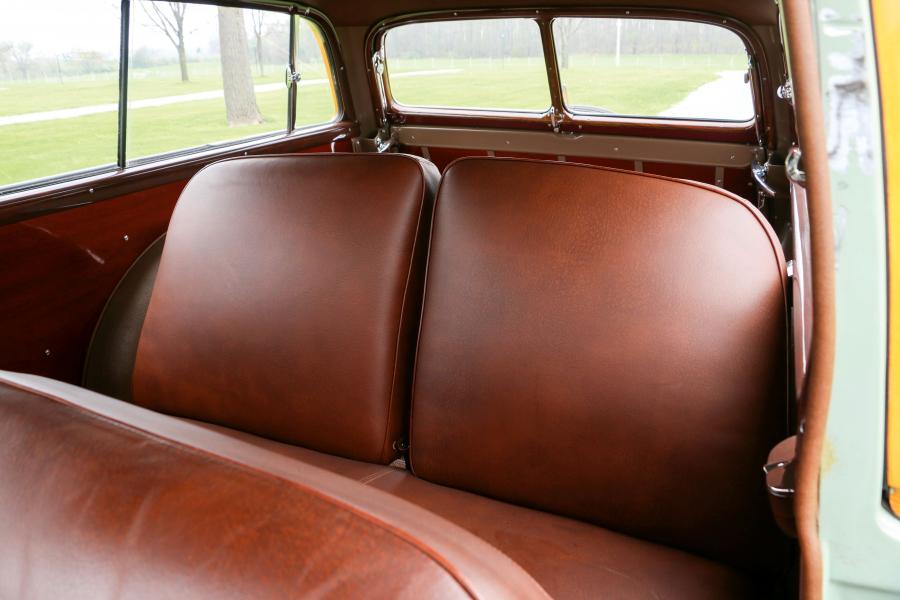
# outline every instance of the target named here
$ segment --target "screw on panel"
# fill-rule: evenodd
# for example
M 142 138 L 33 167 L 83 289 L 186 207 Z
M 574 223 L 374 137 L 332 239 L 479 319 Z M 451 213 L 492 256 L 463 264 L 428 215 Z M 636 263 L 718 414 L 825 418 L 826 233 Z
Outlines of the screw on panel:
M 128 234 L 124 234 L 123 236 L 123 240 L 127 242 L 128 240 L 129 242 L 129 238 Z
M 47 358 L 48 357 L 51 355 L 51 350 L 48 348 L 44 350 L 44 354 Z

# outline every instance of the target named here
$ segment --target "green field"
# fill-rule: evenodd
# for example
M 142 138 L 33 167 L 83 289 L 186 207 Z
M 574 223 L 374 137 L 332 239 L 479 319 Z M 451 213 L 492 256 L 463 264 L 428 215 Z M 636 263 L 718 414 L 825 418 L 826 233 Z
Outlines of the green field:
M 625 57 L 617 68 L 609 56 L 573 56 L 569 67 L 561 72 L 570 104 L 598 106 L 618 113 L 654 115 L 674 104 L 701 85 L 716 78 L 720 70 L 744 68 L 745 58 L 734 56 L 659 56 Z M 431 106 L 547 110 L 550 100 L 542 58 L 500 60 L 396 59 L 389 62 L 390 73 L 452 69 L 457 72 L 394 78 L 390 85 L 398 102 Z M 0 126 L 0 186 L 116 162 L 117 112 Z M 286 120 L 286 90 L 257 92 L 257 101 L 265 122 L 256 126 L 228 127 L 223 98 L 202 100 L 129 110 L 127 148 L 130 159 L 281 130 Z M 101 77 L 51 82 L 0 82 L 0 117 L 113 103 L 118 96 L 115 73 Z M 215 63 L 190 64 L 191 82 L 180 82 L 176 66 L 131 70 L 129 101 L 172 96 L 221 89 L 221 80 Z M 300 87 L 298 126 L 329 121 L 335 115 L 330 92 L 325 85 Z M 270 65 L 264 77 L 255 77 L 255 85 L 282 81 L 282 67 Z M 303 69 L 304 79 L 323 78 L 325 74 L 307 66 Z
M 569 103 L 605 108 L 615 113 L 648 116 L 656 115 L 680 101 L 699 86 L 715 79 L 720 71 L 746 69 L 746 57 L 742 55 L 679 55 L 623 56 L 618 68 L 610 55 L 578 55 L 571 58 L 569 68 L 561 69 L 561 78 Z M 437 69 L 460 69 L 461 72 L 415 78 L 396 78 L 391 81 L 392 94 L 398 102 L 409 105 L 448 106 L 467 108 L 486 107 L 519 110 L 547 110 L 550 104 L 550 97 L 542 58 L 499 60 L 454 60 L 410 59 L 389 61 L 390 74 Z

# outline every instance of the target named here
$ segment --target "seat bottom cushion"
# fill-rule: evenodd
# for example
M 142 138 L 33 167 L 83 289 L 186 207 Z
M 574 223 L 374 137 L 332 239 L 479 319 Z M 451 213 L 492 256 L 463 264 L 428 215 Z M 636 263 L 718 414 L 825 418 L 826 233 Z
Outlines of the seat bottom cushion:
M 428 482 L 414 476 L 402 467 L 363 463 L 277 442 L 218 426 L 195 422 L 199 425 L 370 485 L 418 505 L 472 532 L 509 556 L 539 582 L 550 595 L 556 598 L 594 598 L 602 596 L 626 600 L 734 599 L 768 597 L 763 588 L 765 584 L 727 566 L 675 549 L 631 537 L 579 521 L 505 503 Z

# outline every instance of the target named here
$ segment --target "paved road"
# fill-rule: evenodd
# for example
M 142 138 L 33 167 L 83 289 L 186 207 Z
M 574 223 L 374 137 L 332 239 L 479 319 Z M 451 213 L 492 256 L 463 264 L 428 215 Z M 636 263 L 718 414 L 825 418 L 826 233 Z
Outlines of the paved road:
M 64 119 L 117 111 L 119 106 L 115 103 L 109 103 L 81 107 L 6 116 L 0 116 L 0 126 Z M 224 97 L 224 91 L 220 89 L 202 92 L 132 101 L 128 103 L 129 110 L 163 106 L 187 102 L 215 99 Z M 423 76 L 458 72 L 461 69 L 439 69 L 426 71 L 414 71 L 395 74 L 391 78 Z M 284 82 L 254 85 L 255 92 L 260 93 L 281 90 L 285 88 Z M 310 79 L 299 82 L 301 87 L 324 85 L 329 81 L 325 79 Z
M 701 118 L 733 120 L 747 120 L 754 115 L 752 96 L 748 87 L 743 80 L 745 71 L 721 71 L 717 80 L 703 85 L 688 95 L 685 99 L 660 113 L 660 116 Z

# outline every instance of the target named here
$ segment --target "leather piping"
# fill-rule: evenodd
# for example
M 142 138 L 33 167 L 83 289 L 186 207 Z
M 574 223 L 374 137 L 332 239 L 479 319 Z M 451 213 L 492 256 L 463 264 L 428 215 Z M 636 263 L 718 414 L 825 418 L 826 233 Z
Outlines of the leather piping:
M 794 506 L 800 550 L 800 597 L 806 600 L 818 600 L 823 594 L 823 569 L 818 527 L 820 465 L 833 377 L 835 349 L 834 256 L 830 186 L 824 129 L 825 122 L 818 71 L 816 46 L 809 2 L 805 0 L 786 0 L 783 5 L 794 82 L 797 125 L 803 153 L 809 213 L 814 319 L 808 372 L 802 401 L 798 410 L 803 432 L 798 438 Z

